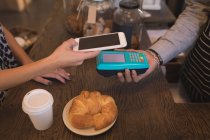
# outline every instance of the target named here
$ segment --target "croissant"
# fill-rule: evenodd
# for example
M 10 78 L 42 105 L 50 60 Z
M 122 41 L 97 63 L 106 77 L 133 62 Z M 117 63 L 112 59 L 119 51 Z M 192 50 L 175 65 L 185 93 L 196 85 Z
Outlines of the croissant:
M 103 95 L 100 92 L 96 91 L 92 92 L 86 91 L 82 91 L 79 96 L 75 97 L 72 102 L 72 104 L 69 111 L 69 120 L 72 126 L 79 129 L 94 128 L 97 130 L 104 128 L 110 125 L 116 118 L 118 113 L 117 108 L 117 107 L 114 100 L 111 96 Z

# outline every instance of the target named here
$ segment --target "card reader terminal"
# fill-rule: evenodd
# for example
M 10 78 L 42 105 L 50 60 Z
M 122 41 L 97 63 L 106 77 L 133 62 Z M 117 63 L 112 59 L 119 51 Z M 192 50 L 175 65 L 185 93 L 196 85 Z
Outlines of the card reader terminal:
M 124 72 L 126 68 L 127 69 L 132 70 L 136 70 L 137 73 L 140 74 L 144 73 L 149 67 L 148 61 L 147 60 L 145 54 L 137 52 L 118 51 L 101 51 L 99 55 L 97 57 L 97 64 L 96 68 L 99 74 L 100 74 L 106 77 L 107 76 L 111 76 L 115 75 L 119 72 Z

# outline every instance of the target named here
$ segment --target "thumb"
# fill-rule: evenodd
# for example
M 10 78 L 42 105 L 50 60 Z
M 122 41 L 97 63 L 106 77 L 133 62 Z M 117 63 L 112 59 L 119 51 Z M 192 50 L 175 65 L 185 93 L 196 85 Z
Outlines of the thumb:
M 84 57 L 85 59 L 89 59 L 97 56 L 100 52 L 101 51 L 95 51 L 91 52 L 85 52 Z
M 77 45 L 77 43 L 74 39 L 70 38 L 72 39 L 69 39 L 63 42 L 62 46 L 71 48 L 72 50 L 73 46 Z

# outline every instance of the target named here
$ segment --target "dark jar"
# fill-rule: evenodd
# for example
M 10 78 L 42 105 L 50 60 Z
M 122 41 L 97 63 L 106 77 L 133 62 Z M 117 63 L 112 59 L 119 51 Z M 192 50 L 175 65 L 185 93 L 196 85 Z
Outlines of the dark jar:
M 143 22 L 140 15 L 139 8 L 139 4 L 137 1 L 125 0 L 121 0 L 119 4 L 119 8 L 114 12 L 113 21 L 112 32 L 124 32 L 126 37 L 127 43 L 128 44 L 126 48 L 128 49 L 130 48 L 134 49 L 138 49 L 139 48 L 142 34 Z

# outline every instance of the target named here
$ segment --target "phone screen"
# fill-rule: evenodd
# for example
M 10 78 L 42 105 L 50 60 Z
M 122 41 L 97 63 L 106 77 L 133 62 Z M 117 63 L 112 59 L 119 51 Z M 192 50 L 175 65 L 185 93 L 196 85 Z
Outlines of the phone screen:
M 79 50 L 87 49 L 96 48 L 103 47 L 107 46 L 120 45 L 120 41 L 119 38 L 118 33 L 114 34 L 111 34 L 98 36 L 83 38 L 80 39 L 79 44 Z

